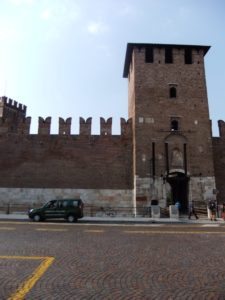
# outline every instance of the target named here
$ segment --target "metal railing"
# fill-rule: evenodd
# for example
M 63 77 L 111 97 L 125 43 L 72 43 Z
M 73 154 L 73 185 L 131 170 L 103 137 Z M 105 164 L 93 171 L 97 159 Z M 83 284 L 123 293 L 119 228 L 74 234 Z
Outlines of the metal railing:
M 110 218 L 117 217 L 142 217 L 147 218 L 151 217 L 151 207 L 124 207 L 104 206 L 84 205 L 84 216 L 97 217 L 112 217 Z M 4 204 L 0 204 L 0 213 L 5 214 L 27 214 L 31 208 L 36 208 L 41 207 L 45 203 L 32 203 L 34 204 L 26 203 L 8 203 Z M 207 206 L 200 205 L 202 206 L 195 206 L 196 213 L 201 217 L 207 216 Z M 163 208 L 160 207 L 160 218 L 169 218 L 169 207 Z

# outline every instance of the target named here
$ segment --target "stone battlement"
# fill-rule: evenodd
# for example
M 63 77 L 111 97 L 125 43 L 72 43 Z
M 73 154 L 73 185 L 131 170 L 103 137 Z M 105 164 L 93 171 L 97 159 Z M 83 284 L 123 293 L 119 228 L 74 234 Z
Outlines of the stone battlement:
M 220 138 L 224 139 L 225 137 L 225 122 L 223 120 L 219 120 L 218 123 L 219 130 L 219 134 Z
M 10 118 L 6 118 L 0 117 L 0 132 L 1 134 L 13 132 L 14 133 L 26 135 L 30 134 L 31 117 L 26 117 L 22 118 L 16 123 Z M 67 136 L 71 135 L 71 130 L 72 118 L 62 119 L 64 118 L 59 117 L 58 126 L 58 136 L 67 135 Z M 38 135 L 50 135 L 51 129 L 51 124 L 52 118 L 50 117 L 45 118 L 39 117 L 38 122 Z M 85 120 L 84 118 L 80 117 L 79 122 L 79 135 L 84 136 L 91 136 L 92 126 L 92 119 L 91 117 Z M 100 119 L 100 136 L 112 136 L 112 118 L 105 120 L 102 116 Z M 127 136 L 131 135 L 132 128 L 131 124 L 133 123 L 131 119 L 126 120 L 122 117 L 120 120 L 121 136 Z
M 12 99 L 5 96 L 1 96 L 3 97 L 0 97 L 0 106 L 1 104 L 7 107 L 21 112 L 25 114 L 26 114 L 26 109 L 28 108 L 24 105 Z

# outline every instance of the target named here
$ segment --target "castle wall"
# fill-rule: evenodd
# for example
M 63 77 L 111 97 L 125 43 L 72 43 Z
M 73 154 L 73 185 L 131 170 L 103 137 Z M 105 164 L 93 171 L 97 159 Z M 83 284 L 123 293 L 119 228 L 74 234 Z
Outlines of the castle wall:
M 0 118 L 0 167 L 1 171 L 0 182 L 1 195 L 0 196 L 0 202 L 42 202 L 58 197 L 73 197 L 77 195 L 81 196 L 87 203 L 93 205 L 127 206 L 132 207 L 132 153 L 131 120 L 127 121 L 121 118 L 121 135 L 112 135 L 112 118 L 107 120 L 100 118 L 100 135 L 91 135 L 91 117 L 86 120 L 80 117 L 80 134 L 76 135 L 70 135 L 71 118 L 65 120 L 59 118 L 59 135 L 50 135 L 51 117 L 44 119 L 40 117 L 39 122 L 38 134 L 29 134 L 29 130 L 31 119 L 27 118 L 21 119 L 16 128 L 16 133 L 10 131 L 13 120 L 9 119 Z
M 218 201 L 222 204 L 225 200 L 225 186 L 224 182 L 225 176 L 225 122 L 221 120 L 219 121 L 218 121 L 220 137 L 213 137 L 213 151 L 214 165 L 216 181 L 216 188 L 218 192 L 217 197 Z
M 131 153 L 132 147 L 130 139 L 124 138 L 121 136 L 83 136 L 75 135 L 69 136 L 47 135 L 15 135 L 11 134 L 6 136 L 1 136 L 0 141 L 0 154 L 1 152 L 0 167 L 1 171 L 0 182 L 0 187 L 41 188 L 70 188 L 93 189 L 128 189 L 132 187 L 130 170 L 131 162 Z
M 39 116 L 38 134 L 30 134 L 31 117 L 26 117 L 26 106 L 5 97 L 0 97 L 0 203 L 21 202 L 42 203 L 53 198 L 81 196 L 87 205 L 106 206 L 146 207 L 150 205 L 152 200 L 158 200 L 161 207 L 168 207 L 168 199 L 183 198 L 183 207 L 188 207 L 188 203 L 193 200 L 205 204 L 207 200 L 217 197 L 215 191 L 219 189 L 218 200 L 225 201 L 225 190 L 223 180 L 225 176 L 225 122 L 219 121 L 220 138 L 212 138 L 211 123 L 209 116 L 204 64 L 204 55 L 208 52 L 209 46 L 160 45 L 156 44 L 129 44 L 125 61 L 124 77 L 128 77 L 128 107 L 129 121 L 121 119 L 121 135 L 112 135 L 112 118 L 106 119 L 100 117 L 100 135 L 91 135 L 92 118 L 84 119 L 80 117 L 80 130 L 78 135 L 71 135 L 71 118 L 65 119 L 59 118 L 59 135 L 51 135 L 51 116 L 44 119 Z

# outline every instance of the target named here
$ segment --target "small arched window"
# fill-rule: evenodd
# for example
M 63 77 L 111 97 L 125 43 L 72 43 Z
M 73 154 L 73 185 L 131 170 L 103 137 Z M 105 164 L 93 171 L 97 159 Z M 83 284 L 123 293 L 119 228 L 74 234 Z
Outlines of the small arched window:
M 177 120 L 172 120 L 171 123 L 171 131 L 177 131 L 179 128 L 179 124 Z
M 177 96 L 177 92 L 175 87 L 171 87 L 170 90 L 170 98 L 176 98 Z

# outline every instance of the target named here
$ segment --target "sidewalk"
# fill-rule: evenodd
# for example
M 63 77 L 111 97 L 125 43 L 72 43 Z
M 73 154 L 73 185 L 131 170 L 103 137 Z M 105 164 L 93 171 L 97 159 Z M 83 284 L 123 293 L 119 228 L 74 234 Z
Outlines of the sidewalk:
M 189 224 L 225 224 L 225 222 L 220 218 L 217 219 L 217 221 L 210 221 L 210 220 L 206 218 L 194 219 L 189 220 L 188 217 L 182 217 L 178 219 L 166 218 L 158 218 L 136 217 L 137 218 L 132 217 L 84 217 L 77 222 L 82 223 L 135 223 L 144 224 L 161 223 L 168 223 Z M 30 221 L 30 220 L 26 214 L 19 214 L 15 213 L 13 214 L 0 214 L 0 221 L 3 220 L 26 221 Z

